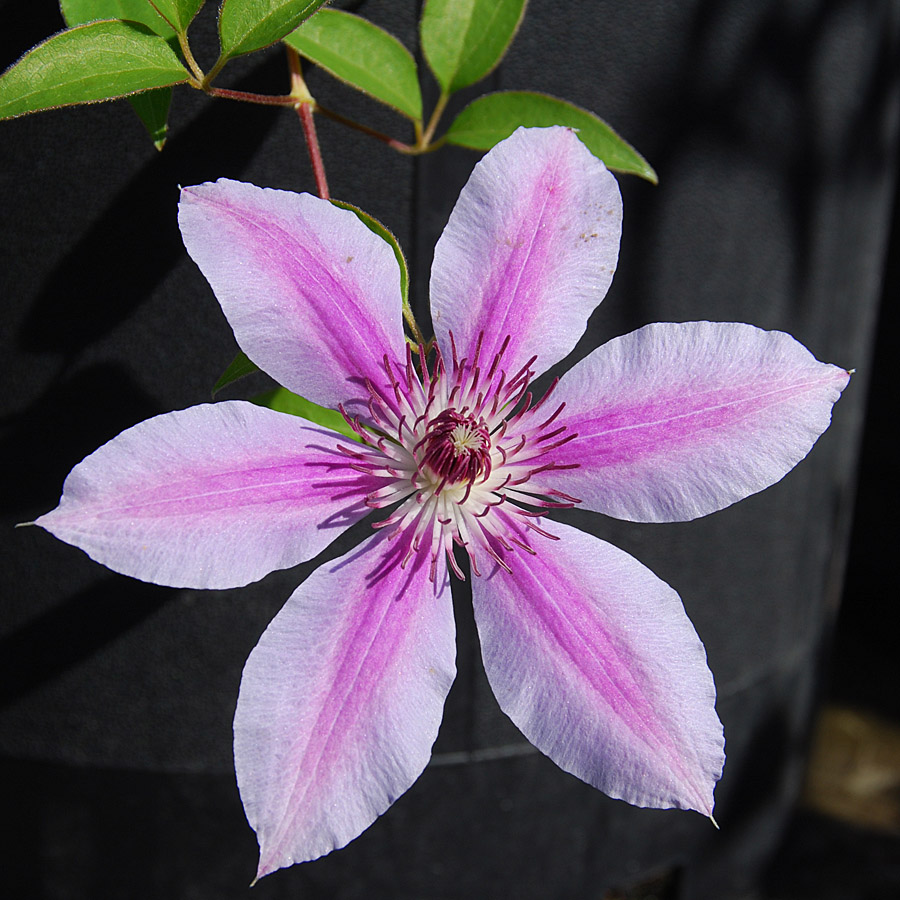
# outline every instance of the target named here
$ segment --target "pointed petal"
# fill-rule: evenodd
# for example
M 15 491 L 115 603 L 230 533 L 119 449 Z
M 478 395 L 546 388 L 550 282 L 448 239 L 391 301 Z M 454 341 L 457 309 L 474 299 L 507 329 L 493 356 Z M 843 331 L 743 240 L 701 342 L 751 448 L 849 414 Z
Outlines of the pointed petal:
M 38 519 L 37 524 L 114 570 L 150 582 L 180 587 L 219 588 L 240 586 L 259 579 L 272 570 L 290 567 L 313 556 L 370 511 L 363 501 L 366 493 L 384 482 L 349 469 L 346 459 L 335 448 L 340 438 L 336 434 L 303 424 L 303 420 L 240 401 L 231 401 L 190 408 L 156 417 L 130 428 L 86 458 L 68 475 L 59 507 Z
M 502 709 L 532 743 L 564 769 L 610 795 L 638 806 L 693 808 L 709 816 L 713 807 L 713 790 L 724 763 L 722 727 L 714 710 L 715 690 L 702 645 L 674 591 L 628 554 L 577 529 L 544 520 L 541 525 L 560 539 L 540 546 L 537 557 L 514 559 L 512 575 L 497 569 L 489 577 L 472 580 L 475 611 L 487 676 Z
M 352 841 L 412 785 L 427 764 L 442 716 L 443 704 L 455 674 L 455 629 L 445 564 L 440 560 L 434 582 L 430 581 L 428 555 L 416 555 L 404 570 L 399 564 L 405 552 L 404 539 L 392 543 L 379 534 L 356 551 L 319 569 L 299 588 L 269 626 L 246 663 L 235 719 L 235 762 L 238 782 L 247 816 L 260 841 L 259 877 L 294 863 L 317 858 Z
M 222 180 L 183 189 L 179 206 L 179 223 L 187 250 L 211 284 L 240 346 L 247 356 L 287 388 L 331 409 L 343 402 L 368 399 L 364 378 L 383 381 L 383 354 L 388 353 L 392 360 L 403 360 L 405 352 L 401 318 L 400 272 L 392 249 L 353 214 L 317 197 Z
M 480 332 L 485 332 L 481 359 L 491 360 L 508 334 L 512 339 L 503 359 L 503 367 L 512 375 L 537 354 L 536 372 L 541 373 L 568 354 L 583 333 L 589 316 L 606 294 L 616 267 L 622 219 L 622 204 L 616 180 L 568 128 L 557 127 L 545 129 L 520 129 L 494 148 L 478 164 L 462 192 L 436 249 L 431 280 L 432 316 L 438 344 L 447 353 L 451 331 L 461 356 L 470 356 Z
M 584 507 L 630 521 L 685 521 L 713 512 L 776 483 L 803 458 L 830 423 L 831 409 L 849 380 L 849 373 L 838 367 L 818 362 L 805 347 L 786 334 L 737 323 L 658 323 L 613 340 L 591 354 L 561 379 L 552 400 L 567 404 L 560 418 L 577 437 L 553 452 L 553 462 L 578 468 L 540 472 L 528 487 L 552 487 L 581 499 Z

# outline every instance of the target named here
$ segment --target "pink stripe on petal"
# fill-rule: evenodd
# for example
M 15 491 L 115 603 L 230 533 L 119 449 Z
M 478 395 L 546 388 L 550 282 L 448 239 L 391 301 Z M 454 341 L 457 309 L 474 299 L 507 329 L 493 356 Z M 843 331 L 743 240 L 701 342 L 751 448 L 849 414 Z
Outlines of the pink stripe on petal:
M 369 511 L 362 499 L 385 481 L 350 470 L 346 458 L 335 449 L 342 436 L 306 424 L 303 420 L 240 401 L 228 401 L 166 414 L 135 425 L 90 455 L 69 474 L 59 506 L 36 523 L 115 571 L 155 583 L 180 587 L 219 588 L 240 586 L 312 557 Z
M 399 269 L 392 250 L 351 212 L 311 195 L 272 190 L 224 179 L 183 189 L 179 209 L 179 223 L 187 250 L 209 281 L 242 349 L 252 360 L 287 388 L 331 409 L 352 400 L 351 411 L 364 413 L 365 377 L 384 382 L 383 357 L 386 352 L 393 360 L 405 359 Z
M 294 863 L 314 859 L 352 841 L 412 785 L 427 764 L 442 716 L 443 704 L 455 674 L 455 629 L 445 564 L 440 560 L 434 582 L 429 581 L 430 558 L 425 553 L 413 557 L 405 569 L 399 565 L 407 549 L 403 538 L 393 543 L 379 534 L 356 550 L 318 570 L 296 591 L 265 632 L 245 665 L 235 720 L 235 765 L 244 808 L 261 844 L 258 877 Z
M 560 539 L 540 546 L 536 557 L 516 556 L 510 574 L 497 569 L 488 577 L 473 580 L 473 598 L 486 672 L 500 706 L 531 742 L 564 769 L 610 795 L 638 806 L 692 808 L 709 815 L 713 807 L 713 790 L 724 763 L 722 727 L 714 710 L 715 690 L 702 645 L 675 592 L 630 555 L 574 528 L 544 520 L 541 525 Z
M 577 464 L 577 468 L 540 472 L 529 486 L 556 489 L 580 498 L 584 507 L 630 521 L 685 521 L 713 512 L 776 483 L 803 458 L 830 423 L 831 408 L 850 378 L 844 369 L 819 362 L 791 336 L 736 323 L 656 323 L 607 343 L 575 366 L 559 383 L 552 402 L 567 404 L 560 420 L 578 437 L 553 452 L 553 462 L 564 465 Z
M 502 364 L 511 375 L 537 354 L 536 372 L 541 373 L 568 354 L 584 331 L 588 317 L 607 292 L 616 267 L 622 219 L 622 204 L 616 180 L 569 129 L 557 127 L 544 129 L 520 129 L 489 152 L 477 166 L 463 190 L 436 249 L 431 280 L 432 317 L 439 345 L 446 355 L 451 331 L 461 354 L 470 358 L 480 332 L 485 332 L 481 360 L 491 360 L 508 334 L 512 338 Z

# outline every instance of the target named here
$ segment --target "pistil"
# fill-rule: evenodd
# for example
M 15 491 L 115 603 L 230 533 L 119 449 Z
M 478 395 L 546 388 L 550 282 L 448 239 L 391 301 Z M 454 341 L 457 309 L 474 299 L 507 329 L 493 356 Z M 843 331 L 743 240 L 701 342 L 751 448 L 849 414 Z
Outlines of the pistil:
M 437 494 L 446 485 L 453 485 L 463 482 L 473 484 L 478 480 L 486 481 L 491 471 L 491 441 L 487 425 L 484 420 L 455 409 L 444 409 L 429 422 L 425 435 L 413 449 L 414 455 L 421 456 L 418 471 L 438 483 Z

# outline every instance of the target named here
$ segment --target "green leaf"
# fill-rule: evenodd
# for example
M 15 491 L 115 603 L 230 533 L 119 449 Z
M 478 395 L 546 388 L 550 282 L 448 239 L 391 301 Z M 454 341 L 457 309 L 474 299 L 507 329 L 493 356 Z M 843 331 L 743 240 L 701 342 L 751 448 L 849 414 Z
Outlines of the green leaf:
M 298 416 L 355 440 L 360 440 L 339 412 L 321 406 L 279 386 L 250 399 L 254 403 L 284 413 Z M 241 378 L 259 371 L 258 367 L 241 350 L 213 387 L 213 396 L 224 387 Z
M 184 34 L 206 0 L 148 0 L 172 26 L 179 33 Z
M 280 40 L 295 29 L 324 4 L 327 0 L 223 0 L 219 18 L 219 29 L 223 59 L 258 50 Z
M 422 120 L 422 103 L 415 62 L 411 54 L 396 38 L 364 19 L 346 12 L 326 9 L 319 12 L 284 39 L 287 44 L 334 76 L 374 98 L 396 109 L 410 118 Z
M 213 387 L 212 392 L 213 397 L 222 389 L 226 386 L 246 376 L 254 373 L 260 371 L 258 366 L 249 359 L 243 351 L 239 351 L 236 357 L 217 381 Z
M 189 75 L 165 40 L 142 25 L 117 21 L 104 21 L 81 26 L 59 33 L 33 49 L 0 77 L 0 119 L 59 106 L 105 100 L 186 81 Z
M 477 98 L 459 114 L 450 126 L 445 136 L 448 143 L 485 151 L 510 135 L 518 126 L 535 127 L 561 125 L 577 129 L 579 137 L 589 149 L 612 170 L 637 175 L 655 184 L 658 180 L 654 170 L 644 158 L 601 119 L 588 111 L 552 96 L 527 92 L 498 92 Z
M 423 53 L 444 92 L 449 94 L 478 81 L 489 73 L 502 59 L 516 32 L 523 16 L 527 0 L 427 0 L 421 19 L 421 44 Z
M 278 387 L 252 398 L 253 403 L 284 413 L 294 415 L 341 434 L 356 441 L 361 440 L 353 431 L 339 412 L 318 405 L 282 387 Z
M 332 199 L 331 203 L 340 208 L 350 210 L 373 232 L 383 239 L 391 246 L 400 269 L 401 294 L 404 317 L 412 315 L 408 297 L 409 289 L 409 278 L 408 267 L 402 250 L 397 239 L 389 229 L 372 216 L 353 205 L 349 203 Z
M 173 50 L 177 50 L 177 37 L 172 28 L 151 5 L 149 0 L 60 0 L 60 7 L 66 23 L 70 27 L 102 19 L 122 19 L 141 23 L 168 40 Z M 167 136 L 167 120 L 173 89 L 165 87 L 127 98 L 149 133 L 157 149 L 161 151 Z
M 162 150 L 167 138 L 168 128 L 167 119 L 173 92 L 171 87 L 163 87 L 131 96 L 127 99 L 146 128 L 157 150 Z
M 60 6 L 65 22 L 70 27 L 100 20 L 120 19 L 142 23 L 156 33 L 168 38 L 175 36 L 175 32 L 153 7 L 148 0 L 60 0 Z

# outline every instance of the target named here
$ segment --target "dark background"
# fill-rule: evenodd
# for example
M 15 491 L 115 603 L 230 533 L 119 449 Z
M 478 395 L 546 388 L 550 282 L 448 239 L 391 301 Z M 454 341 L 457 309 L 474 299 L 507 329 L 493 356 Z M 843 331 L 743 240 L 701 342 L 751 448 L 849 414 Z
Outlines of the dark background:
M 653 320 L 729 319 L 790 331 L 821 359 L 857 369 L 828 431 L 805 462 L 778 486 L 701 521 L 649 527 L 571 514 L 568 519 L 633 553 L 678 590 L 707 648 L 727 737 L 728 764 L 717 794 L 718 832 L 695 814 L 631 809 L 584 786 L 532 750 L 496 708 L 481 670 L 467 598 L 458 596 L 459 670 L 431 767 L 389 813 L 345 850 L 246 887 L 255 871 L 256 844 L 243 816 L 231 769 L 230 727 L 243 661 L 271 617 L 313 566 L 306 564 L 238 591 L 202 592 L 166 589 L 118 577 L 36 528 L 11 528 L 53 507 L 68 469 L 117 432 L 151 415 L 202 402 L 237 348 L 210 290 L 183 250 L 174 218 L 178 186 L 226 176 L 293 190 L 314 190 L 298 121 L 288 112 L 208 100 L 184 87 L 175 93 L 170 142 L 159 155 L 125 102 L 55 111 L 0 123 L 0 290 L 2 298 L 2 615 L 0 619 L 0 795 L 6 832 L 0 845 L 0 871 L 13 896 L 41 898 L 614 898 L 886 898 L 900 895 L 897 839 L 794 810 L 805 772 L 814 712 L 825 695 L 900 721 L 892 616 L 896 545 L 894 459 L 887 415 L 897 410 L 888 369 L 896 349 L 898 96 L 900 85 L 900 3 L 889 0 L 534 0 L 507 59 L 485 87 L 545 90 L 599 113 L 645 154 L 661 176 L 658 188 L 623 176 L 625 223 L 620 269 L 575 355 Z M 389 225 L 406 250 L 423 316 L 432 247 L 478 154 L 450 149 L 413 162 L 331 123 L 319 121 L 332 195 L 359 205 Z M 62 26 L 54 0 L 0 1 L 0 68 Z M 403 121 L 321 75 L 309 73 L 310 90 L 324 103 L 405 138 Z M 221 84 L 275 94 L 286 90 L 284 57 L 277 48 L 228 66 Z M 371 0 L 351 6 L 414 47 L 418 5 L 412 0 Z M 203 65 L 215 57 L 215 17 L 206 9 L 191 33 Z M 228 393 L 239 397 L 265 385 L 261 377 Z

